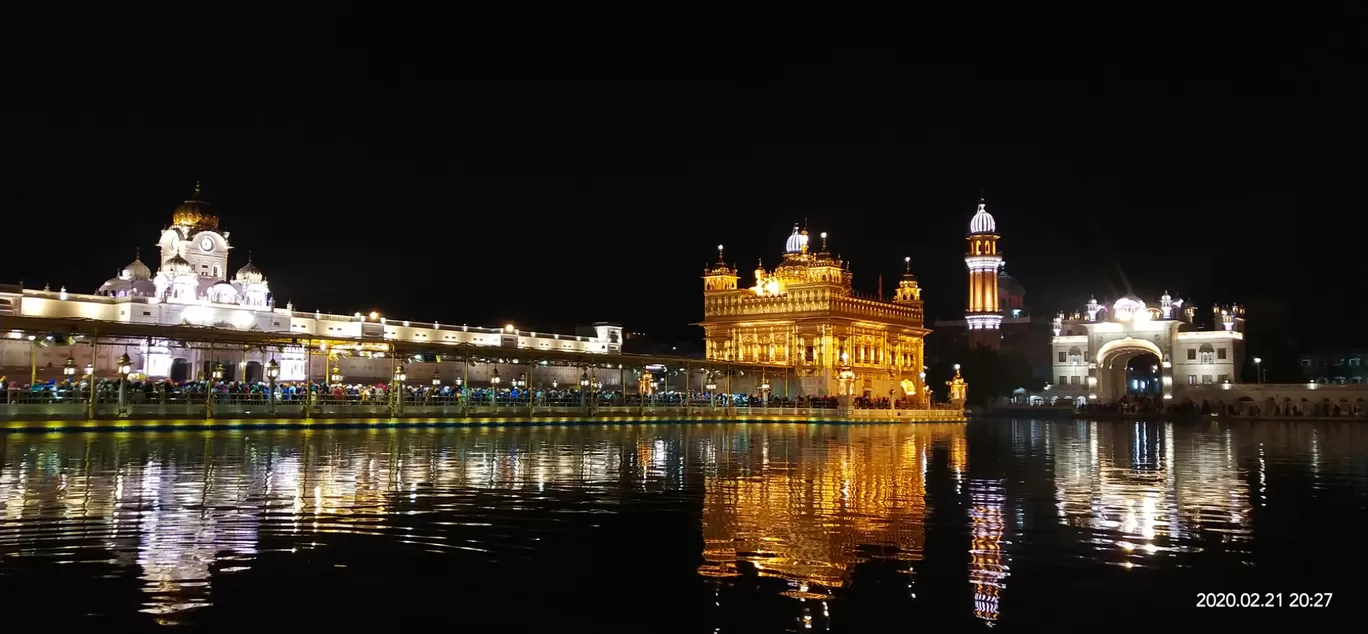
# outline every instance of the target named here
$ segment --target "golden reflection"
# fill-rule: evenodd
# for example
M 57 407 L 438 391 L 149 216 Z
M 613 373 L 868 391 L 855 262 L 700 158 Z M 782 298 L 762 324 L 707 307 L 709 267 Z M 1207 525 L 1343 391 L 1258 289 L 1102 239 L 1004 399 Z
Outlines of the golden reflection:
M 1179 542 L 1203 532 L 1221 533 L 1225 542 L 1247 541 L 1250 537 L 1250 490 L 1239 459 L 1243 449 L 1237 446 L 1229 430 L 1212 427 L 1177 427 L 1172 424 L 1081 423 L 1059 426 L 1054 459 L 1056 495 L 1061 523 L 1096 530 L 1094 543 L 1103 549 L 1116 549 L 1123 554 L 1123 566 L 1143 565 L 1146 557 L 1169 549 L 1182 550 Z
M 969 578 L 974 590 L 975 615 L 991 624 L 997 621 L 999 600 L 1009 573 L 1008 557 L 1004 547 L 1005 519 L 1005 483 L 999 480 L 984 480 L 976 479 L 969 482 L 970 495 L 971 559 Z
M 925 469 L 933 438 L 947 438 L 963 452 L 963 425 L 913 425 L 848 427 L 832 433 L 830 429 L 796 425 L 749 425 L 732 431 L 716 428 L 700 441 L 706 472 L 703 524 L 705 562 L 698 571 L 704 576 L 735 576 L 738 562 L 754 564 L 760 575 L 784 578 L 792 583 L 791 595 L 803 598 L 824 598 L 830 590 L 844 585 L 853 566 L 866 558 L 856 550 L 869 546 L 886 548 L 887 556 L 913 561 L 921 560 L 924 551 Z

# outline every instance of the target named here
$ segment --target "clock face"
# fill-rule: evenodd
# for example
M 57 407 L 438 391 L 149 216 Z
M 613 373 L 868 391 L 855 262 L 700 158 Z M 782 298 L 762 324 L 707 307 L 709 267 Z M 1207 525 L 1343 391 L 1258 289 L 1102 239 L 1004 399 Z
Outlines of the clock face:
M 200 240 L 200 245 L 201 249 L 205 251 L 212 251 L 214 246 L 214 242 L 212 238 L 206 236 Z

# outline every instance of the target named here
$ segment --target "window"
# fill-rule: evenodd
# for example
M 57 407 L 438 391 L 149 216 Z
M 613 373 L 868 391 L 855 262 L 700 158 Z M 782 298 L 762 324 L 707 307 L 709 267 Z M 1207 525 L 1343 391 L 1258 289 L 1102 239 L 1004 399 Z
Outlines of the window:
M 1071 377 L 1070 378 L 1070 384 L 1075 386 L 1080 385 L 1081 381 L 1081 377 L 1076 375 Z
M 1207 364 L 1214 363 L 1216 356 L 1215 347 L 1210 344 L 1202 344 L 1198 349 L 1198 359 L 1200 363 Z
M 1213 383 L 1212 375 L 1202 375 L 1201 379 L 1203 385 L 1208 385 Z
M 1188 375 L 1187 377 L 1189 386 L 1190 385 L 1196 385 L 1197 383 L 1197 376 L 1195 375 Z
M 1062 374 L 1059 378 L 1058 384 L 1061 385 L 1067 385 L 1068 383 L 1068 377 L 1063 375 Z
M 1187 360 L 1196 360 L 1196 349 L 1188 349 L 1186 352 L 1186 356 Z
M 1064 351 L 1058 351 L 1058 362 L 1062 363 L 1067 361 L 1067 353 Z
M 1357 367 L 1361 365 L 1361 358 L 1357 357 L 1351 357 L 1348 361 L 1348 365 Z
M 1227 359 L 1227 348 L 1224 347 L 1217 349 L 1217 359 L 1222 360 Z
M 1229 374 L 1222 374 L 1218 376 L 1218 382 L 1223 384 L 1229 382 Z
M 1338 376 L 1334 377 L 1334 383 L 1337 384 L 1345 384 L 1346 382 L 1346 377 L 1342 376 Z
M 1306 367 L 1311 367 L 1313 364 L 1311 358 L 1302 358 L 1300 361 L 1301 366 Z

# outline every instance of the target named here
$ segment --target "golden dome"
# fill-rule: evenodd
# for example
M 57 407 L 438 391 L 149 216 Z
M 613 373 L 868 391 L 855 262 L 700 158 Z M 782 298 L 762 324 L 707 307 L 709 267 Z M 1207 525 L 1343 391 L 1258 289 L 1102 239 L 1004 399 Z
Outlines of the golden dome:
M 174 210 L 172 225 L 184 226 L 196 230 L 217 230 L 219 222 L 217 216 L 213 215 L 209 203 L 203 199 L 200 182 L 197 182 L 192 196 Z

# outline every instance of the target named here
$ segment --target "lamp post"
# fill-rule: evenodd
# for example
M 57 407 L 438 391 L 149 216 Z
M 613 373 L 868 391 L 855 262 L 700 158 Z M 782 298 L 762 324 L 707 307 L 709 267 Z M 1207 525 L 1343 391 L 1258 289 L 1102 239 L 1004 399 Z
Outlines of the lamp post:
M 273 357 L 266 363 L 265 372 L 268 384 L 268 413 L 275 414 L 275 383 L 281 370 L 278 363 Z
M 407 378 L 405 364 L 401 362 L 396 368 L 393 379 L 391 404 L 392 408 L 391 416 L 402 414 L 403 410 L 404 394 L 403 396 L 404 384 Z
M 717 388 L 714 372 L 712 370 L 708 370 L 706 376 L 705 390 L 708 392 L 710 401 L 710 408 L 715 408 L 716 404 L 716 396 L 715 392 Z
M 118 361 L 117 371 L 119 376 L 119 389 L 118 396 L 119 416 L 127 416 L 127 378 L 132 369 L 131 360 L 125 351 L 121 356 Z
M 494 411 L 497 411 L 497 395 L 498 387 L 501 382 L 501 378 L 496 367 L 494 368 L 491 374 L 490 382 L 491 384 L 491 405 Z
M 768 403 L 769 393 L 772 387 L 768 381 L 764 377 L 762 372 L 762 381 L 759 387 L 761 393 L 762 403 L 762 407 L 766 409 L 768 408 Z
M 1263 378 L 1261 370 L 1261 364 L 1262 360 L 1261 357 L 1254 357 L 1253 361 L 1256 367 L 1256 381 L 1261 384 L 1263 382 Z
M 439 368 L 434 369 L 432 380 L 432 390 L 429 391 L 427 400 L 430 402 L 434 393 L 439 389 L 442 383 Z
M 74 360 L 71 356 L 68 356 L 63 365 L 63 374 L 69 382 L 75 374 L 77 370 L 76 364 Z
M 579 379 L 580 393 L 580 400 L 581 410 L 587 414 L 587 393 L 591 381 L 586 369 L 581 375 Z
M 597 398 L 597 394 L 600 389 L 602 384 L 597 377 L 590 378 L 590 414 L 592 415 L 598 404 Z
M 215 361 L 211 374 L 212 384 L 207 388 L 205 396 L 206 414 L 206 418 L 212 417 L 213 411 L 212 405 L 214 394 L 214 384 L 218 383 L 224 376 L 224 369 L 221 363 Z

